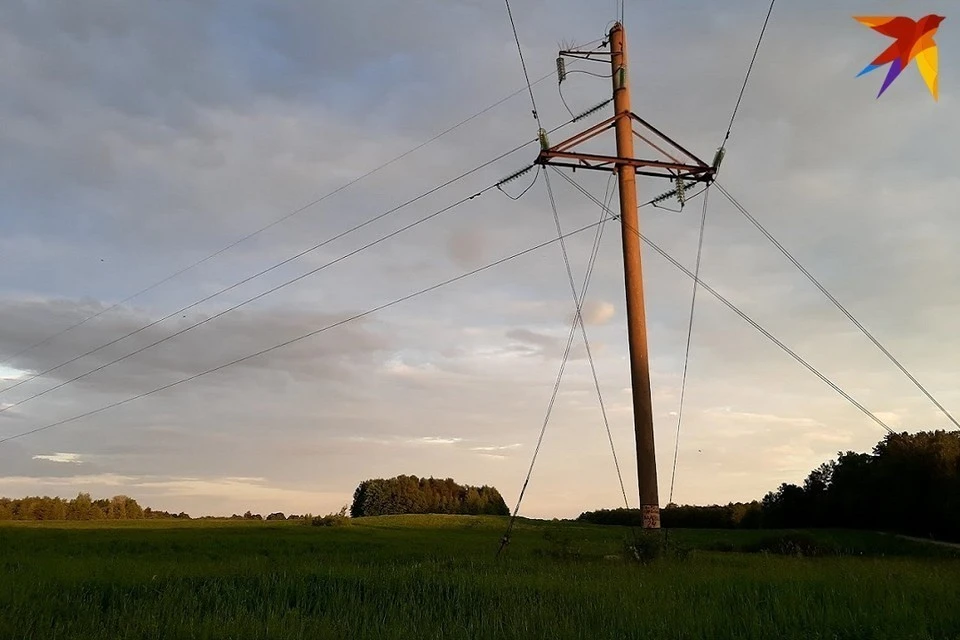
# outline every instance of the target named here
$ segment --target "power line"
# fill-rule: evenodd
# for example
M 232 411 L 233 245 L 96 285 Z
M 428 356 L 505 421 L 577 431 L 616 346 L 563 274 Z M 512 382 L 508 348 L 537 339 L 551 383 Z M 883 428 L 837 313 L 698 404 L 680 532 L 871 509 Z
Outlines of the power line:
M 694 274 L 694 278 L 686 342 L 679 403 L 674 455 L 669 498 L 668 502 L 673 503 L 679 446 L 679 441 L 685 397 L 685 392 L 690 354 L 697 293 L 700 272 L 702 252 L 705 229 L 709 192 L 706 192 L 704 199 L 702 209 L 697 253 Z M 709 189 L 709 185 L 705 190 Z
M 472 169 L 429 190 L 365 222 L 296 254 L 259 272 L 180 309 L 109 342 L 101 345 L 67 361 L 25 378 L 1 390 L 0 394 L 65 366 L 154 326 L 172 317 L 270 272 L 334 241 L 358 230 L 422 199 L 518 151 L 537 140 L 530 140 Z M 550 134 L 571 123 L 573 120 L 551 129 Z
M 530 140 L 478 166 L 424 192 L 419 195 L 337 235 L 327 239 L 227 287 L 221 289 L 203 298 L 122 336 L 48 369 L 27 377 L 1 390 L 0 393 L 3 393 L 63 367 L 152 327 L 164 321 L 275 270 L 327 245 L 425 198 L 481 170 L 535 142 L 535 140 Z M 1 412 L 12 407 L 5 407 Z
M 695 281 L 705 290 L 799 363 L 839 394 L 851 404 L 879 425 L 889 433 L 893 433 L 892 429 L 883 421 L 798 354 L 791 349 L 735 305 L 691 272 L 668 253 L 636 229 L 628 226 L 628 230 L 638 235 L 642 241 L 653 249 L 676 268 Z M 586 197 L 599 205 L 601 204 L 594 196 L 584 189 L 575 181 L 562 173 L 560 174 Z
M 756 218 L 723 187 L 717 183 L 717 187 L 720 191 L 743 216 L 749 221 L 829 300 L 901 371 L 959 430 L 960 424 L 954 417 L 905 367 L 865 326 L 852 315 L 850 311 L 833 296 Z
M 211 374 L 282 348 L 367 316 L 478 274 L 482 272 L 529 254 L 559 241 L 559 238 L 554 238 L 481 267 L 362 312 L 262 350 L 179 380 L 93 410 L 10 436 L 0 438 L 0 444 L 50 429 L 121 406 Z M 566 234 L 565 239 L 574 236 L 597 226 L 600 222 L 589 224 Z
M 744 96 L 748 81 L 758 54 L 774 5 L 777 0 L 771 0 L 767 14 L 765 19 L 750 63 L 747 71 L 734 109 L 721 148 L 725 147 L 725 145 L 730 136 L 735 119 L 742 100 Z
M 382 242 L 436 217 L 479 196 L 495 187 L 491 185 L 474 194 L 462 199 L 382 237 L 346 254 L 248 299 L 152 343 L 71 379 L 14 403 L 8 404 L 0 409 L 0 414 L 48 393 L 61 388 L 158 345 L 168 341 L 188 331 L 212 321 L 224 315 L 286 287 L 370 248 Z
M 58 332 L 47 337 L 4 359 L 0 364 L 7 364 L 16 358 L 59 337 L 116 308 L 205 263 L 244 242 L 312 207 L 419 150 L 497 107 L 528 89 L 529 84 L 503 98 L 388 161 L 299 208 L 250 233 L 215 252 L 146 287 L 116 303 L 94 314 L 90 315 Z M 537 84 L 556 74 L 556 71 L 551 71 L 531 84 Z

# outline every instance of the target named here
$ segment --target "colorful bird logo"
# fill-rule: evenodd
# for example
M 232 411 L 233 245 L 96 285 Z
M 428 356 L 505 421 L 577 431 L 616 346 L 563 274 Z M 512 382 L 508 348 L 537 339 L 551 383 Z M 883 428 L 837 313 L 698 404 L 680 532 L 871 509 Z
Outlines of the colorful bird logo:
M 875 16 L 853 17 L 859 22 L 886 36 L 897 40 L 857 75 L 857 78 L 889 63 L 891 65 L 885 80 L 877 97 L 879 98 L 890 85 L 909 64 L 912 60 L 916 59 L 919 70 L 936 102 L 938 98 L 938 59 L 937 46 L 933 38 L 944 17 L 930 14 L 917 21 L 904 17 L 889 17 Z

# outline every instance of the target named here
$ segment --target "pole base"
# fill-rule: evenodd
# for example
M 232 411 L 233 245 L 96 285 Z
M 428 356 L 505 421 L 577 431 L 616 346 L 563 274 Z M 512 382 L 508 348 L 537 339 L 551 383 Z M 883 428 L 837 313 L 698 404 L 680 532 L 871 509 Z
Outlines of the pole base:
M 660 529 L 660 509 L 659 505 L 641 505 L 641 525 L 643 529 Z

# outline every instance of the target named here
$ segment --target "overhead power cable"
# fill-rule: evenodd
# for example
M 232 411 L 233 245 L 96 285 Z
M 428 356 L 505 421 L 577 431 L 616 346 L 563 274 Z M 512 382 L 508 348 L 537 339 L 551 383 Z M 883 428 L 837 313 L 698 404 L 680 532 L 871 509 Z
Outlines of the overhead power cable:
M 310 276 L 408 230 L 455 208 L 493 189 L 496 185 L 491 185 L 478 192 L 443 208 L 346 254 L 241 302 L 152 343 L 66 381 L 14 403 L 6 404 L 0 411 L 2 413 L 37 398 L 47 394 L 145 351 L 153 347 L 164 343 L 195 328 L 203 325 Z
M 199 300 L 170 313 L 163 317 L 62 363 L 26 377 L 0 391 L 1 394 L 50 373 L 150 328 L 210 300 L 277 269 L 388 216 L 437 192 L 485 168 L 533 143 L 532 139 L 480 165 L 424 192 L 368 220 L 266 268 L 233 284 L 223 288 Z M 9 406 L 0 412 L 13 407 Z
M 723 187 L 719 183 L 715 183 L 718 189 L 748 221 L 752 224 L 839 310 L 886 356 L 888 360 L 896 366 L 959 430 L 960 423 L 896 357 L 834 296 L 760 223 L 758 219 L 754 216 Z
M 558 242 L 560 238 L 553 238 L 534 246 L 470 271 L 367 310 L 264 349 L 179 380 L 104 406 L 99 408 L 0 439 L 0 444 L 54 428 L 91 416 L 101 413 L 189 382 L 299 342 L 327 331 L 371 315 L 383 310 L 470 277 L 544 248 Z M 566 234 L 564 238 L 569 238 L 596 227 L 599 223 L 592 223 Z
M 702 280 L 697 277 L 668 253 L 633 227 L 628 226 L 628 230 L 638 235 L 640 239 L 676 268 L 695 281 L 706 291 L 803 366 L 859 410 L 889 433 L 894 432 L 887 424 L 807 361 L 777 338 L 735 305 Z M 561 173 L 564 178 L 573 185 L 587 198 L 600 205 L 598 200 L 577 182 L 565 174 Z M 620 218 L 611 212 L 615 217 Z
M 328 244 L 398 211 L 448 186 L 481 170 L 535 142 L 534 138 L 480 165 L 370 219 L 329 239 L 323 241 L 284 260 L 184 307 L 122 336 L 50 368 L 26 377 L 0 391 L 2 393 L 43 376 L 154 326 L 166 320 L 264 275 Z M 550 134 L 573 122 L 572 120 L 551 129 Z M 514 176 L 524 173 L 532 167 L 514 173 Z M 509 181 L 512 177 L 497 184 L 498 188 L 504 182 Z M 0 409 L 0 413 L 13 407 L 9 406 L 4 409 Z
M 16 358 L 57 338 L 105 314 L 226 252 L 242 243 L 299 214 L 401 160 L 490 111 L 523 92 L 556 74 L 555 70 L 544 75 L 529 85 L 521 88 L 437 134 L 403 153 L 355 178 L 337 188 L 231 243 L 215 252 L 177 271 L 110 306 L 86 317 L 60 331 L 45 338 L 5 358 L 0 364 L 7 364 Z

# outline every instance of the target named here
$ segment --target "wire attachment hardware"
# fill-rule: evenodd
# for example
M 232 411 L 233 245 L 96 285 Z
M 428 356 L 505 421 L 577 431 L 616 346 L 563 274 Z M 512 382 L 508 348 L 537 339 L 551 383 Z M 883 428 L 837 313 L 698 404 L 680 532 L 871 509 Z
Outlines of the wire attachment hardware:
M 686 191 L 690 184 L 685 183 L 683 180 L 678 178 L 676 182 L 677 186 L 673 189 L 663 193 L 648 202 L 648 204 L 655 206 L 671 198 L 676 197 L 682 210 L 687 200 Z
M 538 134 L 538 138 L 540 142 L 542 151 L 548 151 L 550 147 L 548 136 L 546 130 L 540 127 Z
M 589 109 L 578 115 L 573 118 L 572 122 L 576 122 L 585 118 L 599 111 L 611 103 L 613 99 L 609 99 Z
M 674 188 L 673 190 L 665 192 L 659 195 L 650 201 L 650 205 L 655 205 L 668 199 L 672 197 L 678 192 Z
M 718 172 L 720 165 L 723 160 L 725 156 L 725 149 L 721 146 L 717 151 L 712 162 L 711 167 L 713 171 L 714 175 Z
M 494 185 L 498 188 L 519 178 L 525 174 L 531 171 L 536 165 L 532 164 L 509 175 Z

